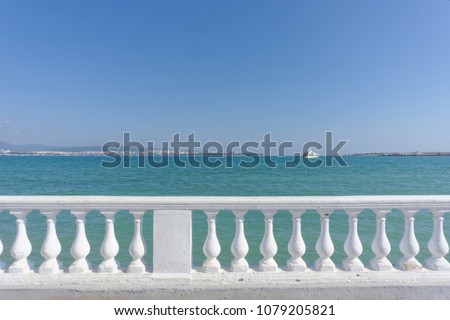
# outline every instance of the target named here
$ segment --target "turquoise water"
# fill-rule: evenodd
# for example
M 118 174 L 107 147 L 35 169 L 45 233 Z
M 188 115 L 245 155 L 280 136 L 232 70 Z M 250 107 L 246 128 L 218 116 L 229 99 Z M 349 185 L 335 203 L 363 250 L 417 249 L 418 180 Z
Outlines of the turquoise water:
M 211 195 L 232 196 L 300 196 L 313 195 L 450 194 L 450 157 L 345 157 L 349 167 L 340 167 L 336 164 L 332 167 L 307 168 L 303 166 L 292 168 L 283 168 L 284 159 L 277 157 L 278 168 L 269 168 L 263 165 L 251 169 L 235 166 L 231 168 L 177 168 L 172 165 L 167 168 L 138 168 L 135 163 L 129 168 L 108 169 L 100 167 L 102 157 L 0 157 L 0 195 L 134 195 L 138 196 L 175 195 L 207 196 Z M 245 230 L 250 249 L 247 259 L 251 265 L 257 265 L 261 257 L 259 247 L 264 231 L 263 214 L 252 210 L 246 215 Z M 219 259 L 224 266 L 229 266 L 232 259 L 230 248 L 234 233 L 234 218 L 231 212 L 223 211 L 217 217 L 217 232 L 222 248 Z M 91 253 L 88 258 L 96 266 L 102 259 L 99 252 L 105 229 L 103 216 L 97 212 L 90 212 L 87 217 L 86 232 L 91 245 Z M 58 215 L 57 230 L 63 249 L 59 258 L 67 267 L 72 262 L 70 247 L 75 235 L 75 218 L 64 210 Z M 274 229 L 279 250 L 275 258 L 280 266 L 284 266 L 288 257 L 287 246 L 292 228 L 290 213 L 281 211 L 275 216 Z M 118 259 L 124 266 L 131 260 L 128 254 L 128 248 L 133 232 L 133 219 L 127 211 L 117 213 L 115 226 L 120 248 Z M 32 212 L 28 217 L 27 230 L 34 249 L 29 259 L 38 265 L 44 260 L 39 253 L 45 234 L 45 217 L 38 212 Z M 307 248 L 304 258 L 311 265 L 317 257 L 314 247 L 319 235 L 319 216 L 314 210 L 304 214 L 302 220 L 303 235 Z M 332 258 L 338 265 L 345 257 L 343 246 L 348 229 L 346 213 L 337 211 L 331 217 L 331 235 L 336 249 Z M 194 211 L 193 216 L 193 258 L 195 266 L 200 266 L 204 258 L 202 248 L 207 230 L 206 218 L 202 212 Z M 361 257 L 365 263 L 373 256 L 370 245 L 375 232 L 375 218 L 371 211 L 363 211 L 359 217 L 359 233 L 365 249 Z M 401 255 L 398 249 L 403 230 L 403 221 L 401 213 L 395 211 L 387 216 L 387 232 L 393 249 L 389 257 L 394 263 Z M 416 232 L 421 248 L 418 258 L 422 261 L 429 255 L 426 246 L 432 231 L 432 221 L 429 212 L 424 211 L 416 214 Z M 3 211 L 0 215 L 0 237 L 6 249 L 0 258 L 8 264 L 13 261 L 8 253 L 15 236 L 14 217 Z M 145 216 L 143 225 L 145 242 L 150 249 L 145 258 L 151 265 L 152 215 L 149 211 Z M 450 225 L 446 219 L 444 227 L 446 234 L 450 234 Z

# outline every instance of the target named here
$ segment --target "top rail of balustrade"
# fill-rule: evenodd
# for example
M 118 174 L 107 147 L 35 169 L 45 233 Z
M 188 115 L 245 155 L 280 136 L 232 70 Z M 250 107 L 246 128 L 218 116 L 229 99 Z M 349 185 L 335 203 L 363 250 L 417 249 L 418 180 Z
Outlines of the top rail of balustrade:
M 61 210 L 65 209 L 82 211 L 97 210 L 103 211 L 120 210 L 150 210 L 163 209 L 172 210 L 176 209 L 195 210 L 247 210 L 251 209 L 258 210 L 305 210 L 309 209 L 322 210 L 334 210 L 338 209 L 349 210 L 359 210 L 370 209 L 381 210 L 385 209 L 416 210 L 420 209 L 439 210 L 450 210 L 450 195 L 371 195 L 369 196 L 245 196 L 0 196 L 0 211 L 5 210 L 15 211 L 25 210 Z

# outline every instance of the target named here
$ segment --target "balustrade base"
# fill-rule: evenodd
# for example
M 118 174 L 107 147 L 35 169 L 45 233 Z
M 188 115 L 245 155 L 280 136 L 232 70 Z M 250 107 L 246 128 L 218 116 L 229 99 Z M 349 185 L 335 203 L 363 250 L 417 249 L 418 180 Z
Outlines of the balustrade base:
M 220 268 L 216 267 L 204 267 L 203 266 L 202 271 L 206 273 L 211 274 L 219 273 L 223 271 L 223 269 L 219 267 Z
M 42 274 L 53 274 L 62 273 L 63 271 L 63 264 L 55 259 L 53 260 L 48 260 L 41 264 L 38 271 Z
M 429 257 L 425 262 L 425 267 L 431 270 L 440 271 L 450 271 L 450 264 L 444 257 L 436 259 L 432 257 Z
M 365 268 L 363 264 L 358 258 L 353 258 L 355 259 L 346 259 L 342 262 L 342 266 L 344 270 L 354 272 L 362 272 L 366 269 Z
M 231 271 L 234 272 L 248 272 L 249 270 L 249 266 L 248 262 L 244 259 L 243 258 L 241 259 L 234 259 L 231 264 Z
M 421 270 L 422 268 L 422 266 L 414 257 L 410 258 L 406 258 L 404 257 L 398 260 L 397 266 L 400 270 L 404 271 L 408 271 Z
M 119 263 L 114 259 L 108 259 L 110 260 L 106 260 L 101 263 L 98 268 L 98 272 L 103 273 L 115 273 L 119 271 Z
M 259 263 L 259 271 L 266 272 L 274 272 L 278 271 L 278 264 L 269 262 L 263 261 Z
M 293 260 L 294 259 L 289 259 L 287 263 L 287 267 L 288 271 L 299 272 L 304 272 L 307 270 L 307 266 L 305 262 L 301 259 L 297 259 Z
M 19 261 L 15 261 L 8 269 L 9 274 L 10 273 L 25 274 L 34 272 L 33 269 L 33 264 L 27 260 L 17 260 Z
M 315 270 L 325 272 L 332 272 L 336 271 L 336 268 L 334 262 L 329 258 L 325 259 L 317 259 L 314 265 Z
M 378 259 L 379 258 L 374 258 L 370 260 L 369 264 L 371 269 L 375 271 L 391 271 L 394 269 L 390 261 L 386 258 Z
M 216 259 L 212 259 L 208 261 L 207 261 L 203 264 L 202 271 L 206 273 L 218 273 L 222 270 L 219 261 Z
M 69 270 L 68 268 L 69 273 L 73 273 L 78 274 L 92 272 L 91 270 L 92 268 L 90 262 L 84 259 L 84 260 L 75 261 L 70 265 Z
M 138 261 L 132 261 L 129 265 L 127 269 L 127 273 L 145 273 L 146 271 L 146 267 L 144 263 L 140 260 L 136 260 Z

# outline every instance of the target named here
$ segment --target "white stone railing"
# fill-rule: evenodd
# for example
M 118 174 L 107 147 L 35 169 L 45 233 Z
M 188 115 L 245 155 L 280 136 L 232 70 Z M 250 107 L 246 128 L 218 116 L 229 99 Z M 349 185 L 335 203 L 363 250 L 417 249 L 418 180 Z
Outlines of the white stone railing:
M 303 272 L 309 268 L 302 258 L 306 249 L 301 226 L 302 214 L 307 210 L 316 210 L 320 215 L 320 233 L 315 249 L 319 256 L 313 267 L 316 271 L 331 272 L 337 269 L 331 258 L 334 252 L 333 240 L 330 235 L 330 215 L 336 210 L 344 210 L 348 216 L 349 230 L 343 247 L 347 256 L 342 263 L 342 270 L 361 273 L 366 268 L 378 271 L 387 271 L 395 268 L 387 257 L 392 249 L 386 233 L 386 214 L 396 209 L 403 212 L 405 224 L 399 248 L 403 255 L 396 264 L 397 269 L 405 271 L 423 269 L 422 264 L 415 258 L 419 252 L 419 245 L 414 232 L 414 215 L 425 208 L 432 213 L 433 229 L 428 245 L 430 256 L 424 263 L 424 267 L 431 270 L 450 271 L 450 263 L 444 258 L 450 250 L 443 231 L 444 213 L 450 212 L 450 196 L 343 196 L 321 197 L 127 197 L 105 196 L 0 196 L 0 212 L 7 211 L 16 218 L 16 235 L 9 252 L 15 261 L 7 267 L 1 260 L 3 248 L 0 235 L 0 272 L 15 273 L 29 273 L 34 271 L 44 274 L 62 273 L 63 269 L 57 259 L 61 251 L 61 247 L 55 226 L 56 216 L 61 210 L 69 210 L 76 218 L 76 235 L 70 251 L 74 261 L 65 271 L 69 273 L 87 273 L 93 270 L 86 258 L 90 252 L 90 245 L 85 232 L 85 215 L 92 210 L 98 210 L 105 216 L 106 230 L 100 250 L 103 260 L 95 270 L 100 273 L 115 273 L 120 271 L 115 259 L 119 251 L 119 245 L 115 235 L 114 216 L 120 210 L 127 210 L 134 216 L 134 234 L 128 250 L 133 261 L 122 271 L 130 273 L 144 273 L 151 269 L 153 274 L 190 274 L 192 270 L 192 237 L 191 210 L 203 210 L 207 217 L 208 231 L 203 247 L 206 258 L 201 269 L 208 274 L 222 272 L 221 262 L 217 259 L 221 251 L 221 245 L 216 233 L 216 218 L 220 210 L 231 210 L 235 216 L 236 227 L 231 249 L 234 258 L 231 262 L 230 272 L 245 272 L 251 269 L 246 259 L 249 248 L 244 229 L 247 210 L 259 210 L 264 214 L 265 230 L 259 249 L 263 257 L 256 271 L 276 273 L 280 268 L 274 258 L 278 249 L 273 230 L 274 215 L 280 210 L 288 210 L 292 215 L 292 232 L 288 247 L 290 257 L 286 263 L 285 269 L 290 272 Z M 41 252 L 45 261 L 36 269 L 32 269 L 28 260 L 32 247 L 27 235 L 26 224 L 27 213 L 38 209 L 47 219 L 47 229 Z M 368 208 L 376 214 L 376 233 L 371 245 L 373 257 L 365 267 L 359 258 L 362 253 L 362 244 L 358 234 L 358 214 Z M 147 210 L 153 210 L 153 265 L 150 269 L 142 261 L 147 249 L 142 231 L 142 217 Z

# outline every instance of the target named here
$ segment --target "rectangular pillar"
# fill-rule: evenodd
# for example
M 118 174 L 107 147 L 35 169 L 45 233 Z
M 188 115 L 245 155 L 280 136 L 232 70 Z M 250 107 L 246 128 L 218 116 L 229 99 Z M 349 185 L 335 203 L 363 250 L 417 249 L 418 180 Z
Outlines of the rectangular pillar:
M 160 274 L 190 274 L 192 267 L 192 233 L 191 210 L 154 210 L 153 223 L 153 271 L 155 275 Z

